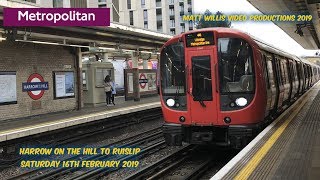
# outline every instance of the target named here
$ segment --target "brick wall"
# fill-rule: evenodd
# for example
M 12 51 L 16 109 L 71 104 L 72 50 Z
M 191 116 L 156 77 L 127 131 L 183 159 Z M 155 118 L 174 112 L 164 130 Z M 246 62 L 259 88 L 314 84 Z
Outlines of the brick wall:
M 76 109 L 77 105 L 77 85 L 76 80 L 75 57 L 68 47 L 57 46 L 37 44 L 17 42 L 12 42 L 4 41 L 0 43 L 0 71 L 16 71 L 17 84 L 17 104 L 5 105 L 0 105 L 0 120 L 25 117 L 29 116 Z M 75 79 L 75 97 L 64 99 L 54 99 L 53 71 L 73 71 Z M 28 77 L 34 73 L 39 73 L 49 84 L 49 90 L 45 91 L 45 92 L 41 99 L 36 101 L 30 98 L 27 92 L 22 92 L 22 83 L 27 81 Z M 67 66 L 63 65 L 71 65 L 71 69 Z

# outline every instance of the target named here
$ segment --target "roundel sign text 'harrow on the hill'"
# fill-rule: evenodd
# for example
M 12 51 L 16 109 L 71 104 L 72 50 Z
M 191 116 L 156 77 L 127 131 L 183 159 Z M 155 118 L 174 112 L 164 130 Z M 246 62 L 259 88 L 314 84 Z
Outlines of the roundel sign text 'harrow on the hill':
M 147 83 L 148 83 L 148 79 L 146 77 L 144 73 L 141 73 L 139 79 L 139 83 L 141 88 L 144 89 L 145 88 Z
M 23 92 L 28 92 L 28 94 L 33 100 L 37 100 L 41 98 L 43 95 L 45 90 L 48 90 L 48 82 L 45 82 L 43 78 L 40 74 L 35 73 L 31 75 L 30 75 L 27 81 L 27 82 L 22 83 L 22 86 Z

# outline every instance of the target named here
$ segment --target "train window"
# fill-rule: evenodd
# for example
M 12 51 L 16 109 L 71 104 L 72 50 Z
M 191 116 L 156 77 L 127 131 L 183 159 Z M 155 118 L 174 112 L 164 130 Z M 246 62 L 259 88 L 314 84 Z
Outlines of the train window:
M 308 72 L 305 64 L 303 64 L 304 74 L 305 81 L 305 85 L 306 85 L 308 77 Z
M 280 59 L 278 59 L 278 65 L 280 73 L 281 84 L 284 85 L 285 83 L 285 77 L 282 63 Z
M 186 82 L 185 73 L 185 61 L 184 48 L 183 43 L 175 43 L 168 46 L 164 47 L 161 53 L 160 59 L 161 65 L 160 64 L 161 79 L 162 91 L 164 95 L 185 95 Z
M 280 62 L 279 61 L 281 74 L 282 84 L 286 84 L 285 71 L 285 69 L 283 65 L 283 61 L 281 60 L 279 60 Z
M 200 56 L 196 57 L 191 57 L 192 63 L 192 71 L 193 77 L 192 75 L 193 93 L 192 91 L 194 101 L 211 101 L 212 99 L 212 86 L 211 69 L 211 65 L 210 60 L 211 62 L 210 56 Z
M 275 84 L 274 73 L 272 63 L 272 58 L 271 56 L 267 56 L 267 66 L 269 78 L 269 81 L 272 88 L 276 87 L 275 86 Z
M 288 75 L 288 82 L 291 83 L 294 81 L 294 71 L 292 65 L 292 61 L 290 58 L 289 61 L 288 59 L 286 63 Z
M 277 72 L 278 82 L 279 85 L 283 85 L 283 80 L 281 68 L 280 64 L 280 60 L 277 58 L 275 58 L 275 63 Z
M 220 85 L 220 89 L 221 93 L 226 93 L 233 92 L 231 93 L 242 92 L 254 92 L 254 84 L 255 80 L 254 75 L 254 70 L 252 49 L 250 45 L 245 41 L 239 38 L 218 38 L 218 49 Z
M 288 72 L 287 67 L 286 60 L 282 59 L 281 61 L 282 67 L 282 72 L 284 80 L 284 84 L 285 84 L 289 83 L 288 76 Z
M 266 79 L 265 79 L 267 87 L 267 89 L 270 89 L 270 85 L 268 72 L 267 63 L 266 56 L 264 53 L 261 57 L 262 59 L 263 69 L 264 75 Z
M 294 75 L 293 73 L 294 79 L 293 77 L 294 81 L 298 81 L 298 74 L 296 66 L 297 68 L 296 63 L 297 62 L 293 61 L 293 67 Z
M 301 75 L 300 78 L 303 84 L 302 87 L 304 87 L 305 77 L 304 67 L 302 63 L 299 63 L 300 75 Z

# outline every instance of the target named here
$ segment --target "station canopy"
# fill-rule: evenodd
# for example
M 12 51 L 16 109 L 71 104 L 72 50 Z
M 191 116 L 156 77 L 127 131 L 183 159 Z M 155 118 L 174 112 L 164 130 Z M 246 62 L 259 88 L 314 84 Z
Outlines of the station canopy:
M 309 23 L 299 22 L 274 22 L 278 26 L 305 49 L 310 49 L 314 50 L 316 49 L 320 49 L 320 43 L 319 39 L 320 27 L 319 21 L 320 9 L 320 0 L 261 0 L 248 0 L 251 4 L 264 14 L 303 14 L 312 15 L 313 19 Z M 303 32 L 299 34 L 296 33 L 298 28 Z

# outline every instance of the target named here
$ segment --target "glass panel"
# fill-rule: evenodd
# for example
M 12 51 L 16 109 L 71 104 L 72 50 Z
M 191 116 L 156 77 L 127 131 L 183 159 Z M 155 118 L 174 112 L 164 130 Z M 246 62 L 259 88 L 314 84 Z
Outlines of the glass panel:
M 221 93 L 226 93 L 233 92 L 231 93 L 242 92 L 254 92 L 254 81 L 253 58 L 251 46 L 243 40 L 238 38 L 218 38 L 218 47 L 219 67 L 220 89 Z
M 82 71 L 82 79 L 83 83 L 82 81 L 83 87 L 84 88 L 82 89 L 87 90 L 87 80 L 86 71 Z
M 294 76 L 294 81 L 298 81 L 298 75 L 296 66 L 296 62 L 294 60 L 293 62 Z
M 194 101 L 211 101 L 212 99 L 212 88 L 211 69 L 210 56 L 200 56 L 198 57 L 192 57 L 192 81 L 193 87 L 192 92 Z
M 276 67 L 278 74 L 277 72 L 278 76 L 278 81 L 279 85 L 283 85 L 282 74 L 280 66 L 280 60 L 277 58 L 275 58 L 276 63 Z
M 24 1 L 34 3 L 36 3 L 36 0 L 22 0 Z
M 269 78 L 267 65 L 266 56 L 265 55 L 261 55 L 263 67 L 264 76 L 265 78 L 265 82 L 267 86 L 267 89 L 271 89 L 270 88 Z
M 130 25 L 134 25 L 133 19 L 134 21 L 133 16 L 133 11 L 130 11 L 129 13 L 130 21 Z
M 268 57 L 267 64 L 269 81 L 271 86 L 271 88 L 275 88 L 275 83 L 276 85 L 275 81 L 273 68 L 272 63 L 272 57 L 270 56 L 266 56 Z
M 127 0 L 127 9 L 131 9 L 131 0 Z
M 147 10 L 144 10 L 143 14 L 144 12 L 144 21 L 148 21 L 148 15 Z
M 287 84 L 288 83 L 287 76 L 287 67 L 285 61 L 286 60 L 281 60 L 281 70 L 282 74 L 283 84 Z
M 141 0 L 141 7 L 144 8 L 145 8 L 145 0 Z
M 96 68 L 96 81 L 95 79 L 96 83 L 95 82 L 96 86 L 97 87 L 103 87 L 105 77 L 108 75 L 111 76 L 111 70 L 109 69 L 102 69 L 98 68 L 97 70 Z
M 184 48 L 183 43 L 176 43 L 168 46 L 163 49 L 161 53 L 161 58 L 160 60 L 161 64 L 160 68 L 161 74 L 161 79 L 162 91 L 164 95 L 172 94 L 177 95 L 184 95 L 185 93 L 185 87 L 186 83 L 185 78 L 185 63 Z
M 53 0 L 53 7 L 58 8 L 59 8 L 63 7 L 63 0 Z

